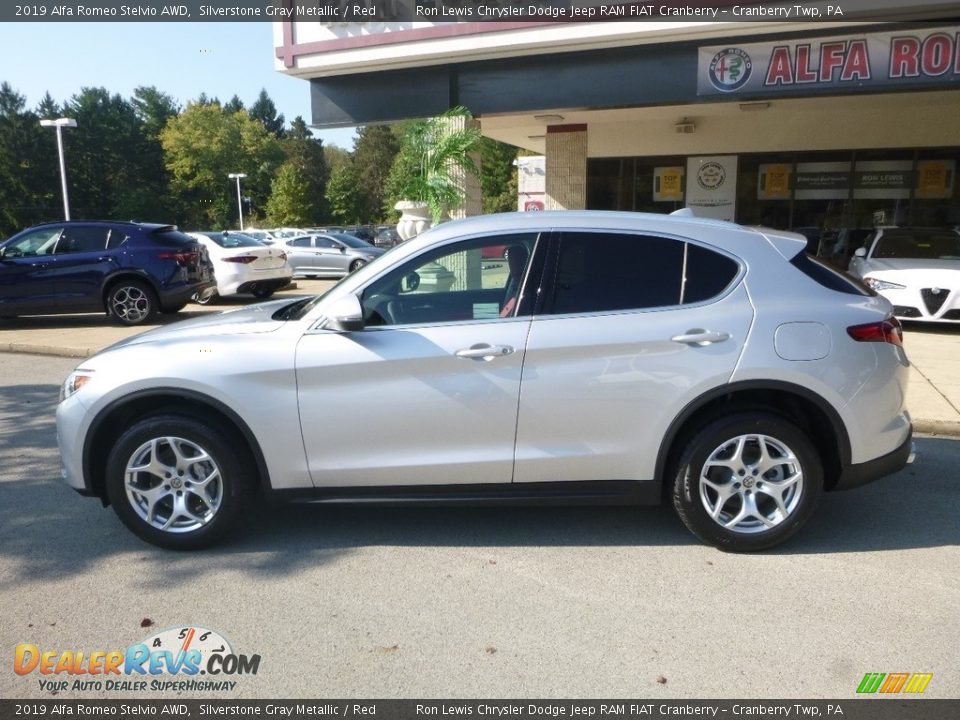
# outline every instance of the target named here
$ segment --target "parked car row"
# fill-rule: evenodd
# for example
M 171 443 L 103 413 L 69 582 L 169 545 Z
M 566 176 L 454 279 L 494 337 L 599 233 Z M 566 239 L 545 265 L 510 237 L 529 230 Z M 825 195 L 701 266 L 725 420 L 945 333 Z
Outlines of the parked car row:
M 183 233 L 172 225 L 115 221 L 64 221 L 33 226 L 0 243 L 0 318 L 34 315 L 104 312 L 117 323 L 135 325 L 149 322 L 159 313 L 175 313 L 192 300 L 205 305 L 224 295 L 248 294 L 263 300 L 290 283 L 293 275 L 339 277 L 351 273 L 385 251 L 347 233 L 304 233 L 298 229 L 284 238 L 262 235 L 265 231 L 208 231 Z

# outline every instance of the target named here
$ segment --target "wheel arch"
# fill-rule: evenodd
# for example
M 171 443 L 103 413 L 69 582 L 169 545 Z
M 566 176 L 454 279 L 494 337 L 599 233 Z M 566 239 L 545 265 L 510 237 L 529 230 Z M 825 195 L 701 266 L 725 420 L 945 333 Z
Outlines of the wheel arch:
M 247 424 L 235 411 L 223 403 L 199 392 L 177 388 L 154 388 L 133 393 L 113 401 L 97 414 L 87 433 L 82 455 L 83 473 L 90 493 L 100 498 L 104 505 L 108 504 L 105 485 L 106 466 L 111 439 L 115 439 L 133 421 L 148 414 L 167 412 L 189 416 L 197 420 L 214 424 L 219 428 L 236 435 L 242 440 L 257 468 L 258 485 L 272 486 L 264 456 L 256 437 Z
M 849 435 L 842 419 L 834 407 L 821 396 L 805 387 L 781 381 L 741 381 L 713 389 L 688 403 L 669 426 L 660 447 L 656 463 L 656 477 L 666 484 L 670 482 L 669 470 L 676 462 L 686 443 L 695 432 L 706 423 L 733 412 L 760 409 L 777 414 L 795 423 L 808 435 L 822 457 L 824 466 L 825 489 L 830 491 L 835 486 L 842 469 L 851 464 L 851 451 Z
M 109 312 L 109 308 L 107 308 L 107 298 L 111 290 L 119 283 L 127 279 L 132 279 L 140 281 L 146 284 L 153 292 L 159 303 L 161 293 L 158 285 L 152 277 L 144 271 L 132 269 L 122 269 L 111 274 L 106 277 L 101 287 L 101 303 L 105 309 Z

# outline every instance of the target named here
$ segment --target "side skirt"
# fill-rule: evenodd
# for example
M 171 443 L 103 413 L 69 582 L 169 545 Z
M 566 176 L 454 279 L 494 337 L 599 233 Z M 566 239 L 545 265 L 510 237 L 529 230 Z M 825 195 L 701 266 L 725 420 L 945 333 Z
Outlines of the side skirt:
M 603 481 L 450 485 L 329 487 L 266 491 L 270 499 L 285 502 L 316 503 L 357 503 L 387 505 L 445 505 L 458 504 L 475 506 L 562 505 L 655 505 L 660 502 L 661 484 L 655 481 L 614 480 Z

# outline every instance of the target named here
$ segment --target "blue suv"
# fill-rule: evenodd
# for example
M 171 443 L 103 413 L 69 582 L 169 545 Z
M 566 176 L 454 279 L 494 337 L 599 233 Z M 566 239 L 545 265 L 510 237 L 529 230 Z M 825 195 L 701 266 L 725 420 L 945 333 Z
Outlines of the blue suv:
M 23 230 L 0 245 L 0 317 L 28 315 L 94 312 L 104 310 L 116 321 L 127 326 L 148 322 L 158 312 L 171 313 L 179 312 L 194 295 L 202 297 L 216 289 L 213 268 L 205 249 L 199 242 L 170 225 L 130 222 L 98 221 L 69 221 L 39 225 Z

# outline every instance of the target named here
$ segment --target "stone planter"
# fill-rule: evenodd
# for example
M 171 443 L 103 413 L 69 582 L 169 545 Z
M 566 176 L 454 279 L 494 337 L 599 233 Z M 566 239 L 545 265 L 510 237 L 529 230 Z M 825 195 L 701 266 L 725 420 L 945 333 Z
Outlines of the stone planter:
M 404 241 L 416 236 L 432 225 L 432 217 L 427 203 L 419 201 L 399 201 L 394 207 L 402 213 L 397 226 L 397 232 Z

